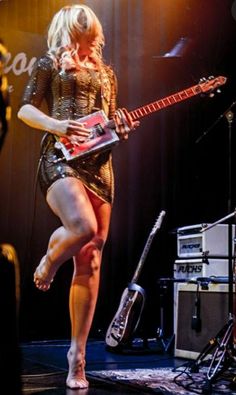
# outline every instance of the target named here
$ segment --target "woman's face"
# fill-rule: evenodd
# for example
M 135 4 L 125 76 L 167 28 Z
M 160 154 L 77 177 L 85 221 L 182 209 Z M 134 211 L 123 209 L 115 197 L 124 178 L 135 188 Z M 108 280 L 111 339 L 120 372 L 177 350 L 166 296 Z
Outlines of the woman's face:
M 78 41 L 79 41 L 79 47 L 78 54 L 83 57 L 91 55 L 91 54 L 94 50 L 95 46 L 95 40 L 85 36 L 81 36 L 83 37 L 80 37 Z

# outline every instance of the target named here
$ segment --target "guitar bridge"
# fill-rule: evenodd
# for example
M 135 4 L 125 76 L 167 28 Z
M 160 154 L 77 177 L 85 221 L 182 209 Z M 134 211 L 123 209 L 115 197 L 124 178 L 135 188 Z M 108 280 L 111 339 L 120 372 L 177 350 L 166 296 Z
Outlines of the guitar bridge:
M 91 127 L 91 130 L 88 140 L 90 140 L 97 137 L 101 136 L 105 134 L 105 130 L 103 128 L 101 124 L 97 123 L 92 129 Z

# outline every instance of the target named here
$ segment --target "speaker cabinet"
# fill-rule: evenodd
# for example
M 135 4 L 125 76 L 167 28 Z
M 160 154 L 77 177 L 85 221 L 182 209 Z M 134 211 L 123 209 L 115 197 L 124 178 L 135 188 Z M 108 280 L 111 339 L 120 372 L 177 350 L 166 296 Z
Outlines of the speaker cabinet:
M 228 284 L 208 284 L 208 289 L 201 289 L 201 285 L 197 290 L 197 284 L 178 284 L 177 289 L 174 317 L 175 325 L 175 356 L 184 358 L 195 359 L 212 338 L 216 336 L 217 334 L 228 321 L 228 314 L 229 310 L 228 305 L 229 300 L 228 293 Z

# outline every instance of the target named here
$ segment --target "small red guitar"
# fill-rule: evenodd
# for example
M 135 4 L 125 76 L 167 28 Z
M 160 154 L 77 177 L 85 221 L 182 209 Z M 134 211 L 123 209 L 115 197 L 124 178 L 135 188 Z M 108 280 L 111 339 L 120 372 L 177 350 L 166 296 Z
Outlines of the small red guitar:
M 63 152 L 64 158 L 68 161 L 78 158 L 82 158 L 91 154 L 103 151 L 111 148 L 111 147 L 119 142 L 119 138 L 114 129 L 114 121 L 107 118 L 103 110 L 101 110 L 80 119 L 91 132 L 88 139 L 84 142 L 80 144 L 72 144 L 67 137 L 56 137 L 55 147 L 59 149 Z M 210 77 L 206 80 L 203 80 L 198 84 L 176 93 L 154 102 L 148 104 L 131 111 L 129 113 L 134 121 L 172 105 L 185 100 L 202 93 L 211 93 L 220 86 L 224 84 L 227 79 L 223 75 L 216 78 Z

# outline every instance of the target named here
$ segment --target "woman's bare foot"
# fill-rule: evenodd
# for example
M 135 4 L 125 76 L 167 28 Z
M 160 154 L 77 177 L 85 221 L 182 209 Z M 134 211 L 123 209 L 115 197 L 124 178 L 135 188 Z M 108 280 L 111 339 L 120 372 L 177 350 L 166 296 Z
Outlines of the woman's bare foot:
M 73 352 L 69 350 L 67 355 L 69 367 L 69 370 L 66 382 L 67 387 L 71 388 L 72 389 L 83 389 L 88 388 L 89 384 L 85 376 L 85 362 L 84 358 L 81 358 L 81 355 L 77 355 L 73 354 Z
M 49 260 L 49 258 L 45 255 L 41 260 L 34 273 L 34 282 L 37 288 L 42 291 L 46 291 L 49 289 L 55 275 L 58 268 L 58 267 Z

